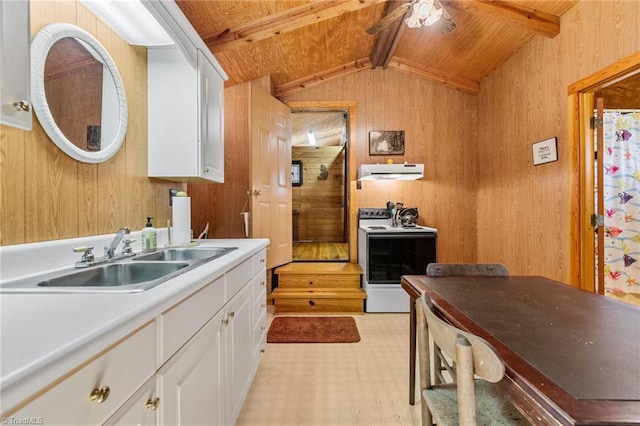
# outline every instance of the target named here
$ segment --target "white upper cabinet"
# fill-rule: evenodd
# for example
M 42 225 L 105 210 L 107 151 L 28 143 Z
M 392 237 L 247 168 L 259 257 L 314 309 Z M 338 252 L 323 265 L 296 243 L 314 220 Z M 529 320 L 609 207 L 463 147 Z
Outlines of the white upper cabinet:
M 174 47 L 148 48 L 148 63 L 149 155 L 148 172 L 149 176 L 175 181 L 190 182 L 224 182 L 224 82 L 227 76 L 196 32 L 173 1 L 154 2 L 144 1 L 146 6 L 177 43 Z
M 148 102 L 149 114 L 148 123 L 149 153 L 148 176 L 177 181 L 207 181 L 224 182 L 223 89 L 223 81 L 209 60 L 198 50 L 197 66 L 191 66 L 180 48 L 173 48 L 148 49 Z
M 29 0 L 18 0 L 14 1 L 0 1 L 0 123 L 6 125 L 27 130 L 32 128 L 32 118 L 30 92 L 30 27 Z

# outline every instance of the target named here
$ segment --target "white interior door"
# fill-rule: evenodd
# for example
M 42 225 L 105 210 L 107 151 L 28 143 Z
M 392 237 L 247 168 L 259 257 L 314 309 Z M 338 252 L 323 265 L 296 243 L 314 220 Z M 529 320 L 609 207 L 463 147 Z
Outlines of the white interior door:
M 291 113 L 290 108 L 259 88 L 251 87 L 251 142 L 252 178 L 251 237 L 256 238 L 270 238 L 270 243 L 267 249 L 267 270 L 292 261 L 292 213 L 291 190 Z

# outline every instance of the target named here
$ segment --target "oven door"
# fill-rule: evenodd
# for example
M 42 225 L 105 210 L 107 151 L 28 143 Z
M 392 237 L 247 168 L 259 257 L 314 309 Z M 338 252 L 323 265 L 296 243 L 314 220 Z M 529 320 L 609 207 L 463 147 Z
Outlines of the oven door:
M 405 232 L 367 233 L 367 280 L 369 285 L 382 284 L 399 284 L 402 275 L 424 275 L 426 271 L 426 266 L 437 261 L 437 235 L 433 233 Z

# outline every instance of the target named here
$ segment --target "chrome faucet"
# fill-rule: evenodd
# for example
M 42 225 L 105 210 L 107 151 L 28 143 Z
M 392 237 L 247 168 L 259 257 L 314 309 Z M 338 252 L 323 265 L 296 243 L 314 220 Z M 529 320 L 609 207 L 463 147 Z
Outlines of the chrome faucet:
M 124 237 L 124 235 L 130 234 L 130 230 L 129 227 L 123 227 L 118 230 L 116 234 L 112 240 L 109 246 L 105 247 L 105 257 L 107 260 L 111 259 L 115 256 L 115 252 L 117 247 Z

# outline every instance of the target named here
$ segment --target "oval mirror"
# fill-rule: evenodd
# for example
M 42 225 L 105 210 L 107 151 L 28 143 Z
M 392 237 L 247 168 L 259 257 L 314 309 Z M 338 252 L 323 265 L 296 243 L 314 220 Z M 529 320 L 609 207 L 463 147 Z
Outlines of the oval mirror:
M 52 141 L 65 153 L 76 160 L 89 163 L 99 163 L 107 160 L 119 150 L 124 140 L 128 119 L 126 96 L 123 83 L 114 61 L 99 41 L 86 31 L 74 25 L 63 23 L 47 25 L 32 40 L 31 55 L 32 76 L 31 83 L 33 107 L 39 122 Z

